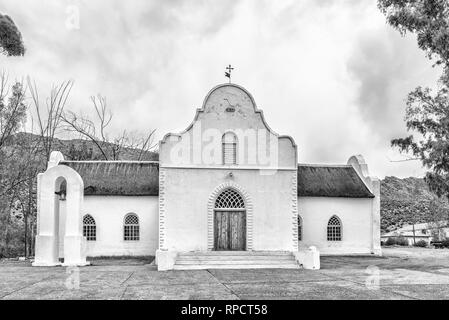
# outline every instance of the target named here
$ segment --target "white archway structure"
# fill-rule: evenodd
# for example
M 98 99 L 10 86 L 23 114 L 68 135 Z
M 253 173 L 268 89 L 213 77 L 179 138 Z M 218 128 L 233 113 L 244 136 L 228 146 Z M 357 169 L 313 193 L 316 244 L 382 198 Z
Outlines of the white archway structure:
M 81 211 L 83 203 L 84 191 L 84 185 L 81 176 L 74 170 L 68 166 L 52 164 L 50 160 L 49 167 L 45 172 L 38 175 L 37 220 L 37 231 L 35 251 L 35 261 L 32 266 L 53 266 L 60 265 L 58 252 L 59 248 L 59 196 L 55 193 L 60 191 L 61 183 L 65 180 L 67 184 L 65 233 L 64 238 L 64 266 L 80 266 L 87 265 L 85 250 L 86 246 L 86 241 L 82 233 L 82 218 Z

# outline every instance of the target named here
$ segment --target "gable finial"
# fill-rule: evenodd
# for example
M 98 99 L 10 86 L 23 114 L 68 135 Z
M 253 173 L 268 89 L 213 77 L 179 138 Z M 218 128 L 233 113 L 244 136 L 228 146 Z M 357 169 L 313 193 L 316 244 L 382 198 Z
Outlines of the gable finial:
M 229 83 L 231 83 L 231 73 L 233 69 L 234 71 L 234 69 L 229 63 L 228 67 L 226 67 L 225 76 L 229 78 Z

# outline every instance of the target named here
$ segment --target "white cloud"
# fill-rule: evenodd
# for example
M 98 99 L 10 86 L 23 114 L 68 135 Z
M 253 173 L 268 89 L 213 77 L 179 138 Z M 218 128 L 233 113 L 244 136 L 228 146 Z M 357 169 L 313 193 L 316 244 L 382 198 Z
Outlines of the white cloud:
M 0 58 L 0 67 L 8 70 L 12 77 L 32 76 L 42 89 L 68 78 L 76 80 L 70 102 L 70 109 L 88 112 L 90 107 L 89 96 L 99 93 L 106 96 L 115 116 L 115 130 L 147 130 L 157 128 L 159 139 L 167 132 L 184 129 L 192 120 L 196 108 L 201 106 L 204 97 L 212 86 L 225 81 L 223 68 L 230 63 L 235 66 L 233 81 L 247 88 L 253 95 L 271 127 L 277 132 L 293 136 L 299 147 L 299 159 L 303 162 L 341 163 L 354 153 L 363 153 L 375 175 L 416 175 L 422 172 L 418 163 L 391 163 L 388 158 L 399 158 L 390 147 L 391 138 L 405 133 L 403 100 L 408 92 L 418 85 L 432 84 L 438 74 L 416 46 L 414 37 L 402 38 L 385 23 L 385 19 L 377 9 L 375 0 L 365 1 L 301 1 L 291 0 L 281 1 L 253 0 L 231 1 L 152 1 L 136 0 L 132 2 L 102 0 L 86 1 L 2 0 L 4 12 L 12 16 L 22 32 L 27 49 L 25 58 Z M 67 6 L 78 5 L 80 14 L 80 30 L 66 28 Z

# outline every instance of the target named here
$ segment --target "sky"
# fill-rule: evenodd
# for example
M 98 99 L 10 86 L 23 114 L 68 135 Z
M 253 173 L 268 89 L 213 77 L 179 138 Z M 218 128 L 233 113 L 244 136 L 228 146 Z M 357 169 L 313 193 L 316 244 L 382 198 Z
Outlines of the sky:
M 344 164 L 351 155 L 363 154 L 372 174 L 377 176 L 420 177 L 425 172 L 418 161 L 397 162 L 405 157 L 389 146 L 391 139 L 408 135 L 404 121 L 406 95 L 417 86 L 434 86 L 440 73 L 417 46 L 414 35 L 402 36 L 388 25 L 374 0 L 216 0 L 135 0 L 131 1 L 101 0 L 0 0 L 0 12 L 11 16 L 22 33 L 27 52 L 24 57 L 0 57 L 0 69 L 7 71 L 11 79 L 22 79 L 28 76 L 35 81 L 42 97 L 48 96 L 51 86 L 70 79 L 75 80 L 66 109 L 92 116 L 93 111 L 90 96 L 100 94 L 105 97 L 114 117 L 110 135 L 125 130 L 143 134 L 155 128 L 158 141 L 168 132 L 182 131 L 189 125 L 208 91 L 216 85 L 228 81 L 224 76 L 225 66 L 233 64 L 232 82 L 245 87 L 253 96 L 271 128 L 279 134 L 293 136 L 298 146 L 298 156 L 301 163 Z

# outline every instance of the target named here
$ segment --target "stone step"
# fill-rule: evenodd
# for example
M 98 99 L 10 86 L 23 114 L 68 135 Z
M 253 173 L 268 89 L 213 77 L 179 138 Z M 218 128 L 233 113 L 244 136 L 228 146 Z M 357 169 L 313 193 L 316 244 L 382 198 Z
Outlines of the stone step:
M 240 261 L 232 260 L 195 260 L 177 260 L 175 264 L 178 265 L 187 265 L 202 264 L 200 265 L 208 264 L 212 264 L 235 265 L 249 265 L 254 264 L 254 265 L 258 264 L 262 265 L 262 264 L 266 265 L 273 264 L 277 265 L 282 264 L 294 264 L 297 262 L 293 259 L 289 260 L 285 260 L 281 261 L 273 260 L 238 260 Z
M 183 255 L 178 255 L 176 260 L 182 260 L 203 261 L 214 260 L 223 261 L 230 260 L 235 261 L 258 260 L 270 260 L 279 261 L 290 260 L 294 260 L 293 255 L 277 256 L 270 256 L 262 255 L 254 256 L 256 255 L 246 256 L 239 255 L 233 256 L 229 255 L 223 256 L 195 256 L 191 255 L 187 256 Z
M 256 264 L 249 265 L 239 264 L 227 264 L 229 265 L 220 264 L 188 265 L 179 265 L 175 264 L 173 270 L 193 270 L 216 269 L 300 269 L 299 265 L 295 264 L 277 264 L 279 265 L 274 264 L 270 265 Z
M 174 267 L 175 270 L 189 270 L 212 269 L 259 269 L 263 268 L 268 269 L 277 269 L 281 268 L 286 269 L 299 269 L 300 267 L 291 252 L 277 251 L 210 251 L 208 252 L 186 252 L 178 254 Z
M 240 255 L 247 256 L 252 255 L 260 255 L 281 256 L 285 255 L 289 256 L 293 254 L 292 253 L 287 251 L 209 251 L 205 252 L 185 252 L 179 253 L 179 255 L 186 256 L 213 256 Z

